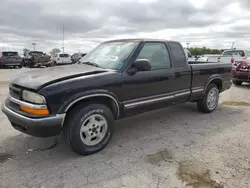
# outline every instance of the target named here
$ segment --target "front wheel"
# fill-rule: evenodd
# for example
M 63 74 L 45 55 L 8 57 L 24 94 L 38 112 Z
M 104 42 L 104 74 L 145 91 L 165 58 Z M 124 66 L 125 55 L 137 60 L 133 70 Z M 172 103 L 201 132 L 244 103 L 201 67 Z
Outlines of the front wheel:
M 234 85 L 239 86 L 242 84 L 242 81 L 238 81 L 234 80 L 232 81 Z
M 219 100 L 219 91 L 218 87 L 214 84 L 209 84 L 205 93 L 201 99 L 197 101 L 197 104 L 198 110 L 204 113 L 210 113 L 214 111 L 217 108 Z
M 95 153 L 103 149 L 107 145 L 110 140 L 112 136 L 113 132 L 114 117 L 111 111 L 107 106 L 100 104 L 90 104 L 84 107 L 79 106 L 72 110 L 66 120 L 65 124 L 65 128 L 64 132 L 66 137 L 69 144 L 75 152 L 81 155 L 87 155 Z

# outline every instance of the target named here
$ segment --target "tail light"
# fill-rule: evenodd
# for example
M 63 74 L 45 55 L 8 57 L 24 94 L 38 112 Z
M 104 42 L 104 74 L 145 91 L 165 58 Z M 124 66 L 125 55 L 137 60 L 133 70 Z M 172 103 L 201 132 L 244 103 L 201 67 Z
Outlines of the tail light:
M 3 55 L 1 58 L 0 56 L 0 60 L 4 60 L 4 59 Z
M 231 63 L 234 63 L 234 58 L 232 56 L 231 61 Z

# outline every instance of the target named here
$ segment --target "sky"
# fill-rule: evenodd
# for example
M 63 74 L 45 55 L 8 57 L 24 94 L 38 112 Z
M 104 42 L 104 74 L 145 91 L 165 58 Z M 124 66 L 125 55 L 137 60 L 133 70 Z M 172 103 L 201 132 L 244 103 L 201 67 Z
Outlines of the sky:
M 1 0 L 0 13 L 0 51 L 7 50 L 13 50 L 21 52 L 23 48 L 33 49 L 32 43 L 36 42 L 36 50 L 47 52 L 54 48 L 58 48 L 62 49 L 63 43 L 63 24 L 64 26 L 64 40 L 65 52 L 72 54 L 75 52 L 88 52 L 103 41 L 122 38 L 153 38 L 180 41 L 185 48 L 189 42 L 189 47 L 202 47 L 217 48 L 222 49 L 231 47 L 233 42 L 235 48 L 250 49 L 250 0 L 218 0 L 214 1 L 204 0 L 45 0 L 41 1 L 33 0 Z

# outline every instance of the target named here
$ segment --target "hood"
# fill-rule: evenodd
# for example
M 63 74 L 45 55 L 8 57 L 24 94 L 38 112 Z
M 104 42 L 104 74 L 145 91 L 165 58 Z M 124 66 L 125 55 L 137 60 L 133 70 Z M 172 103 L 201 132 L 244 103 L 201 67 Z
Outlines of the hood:
M 16 85 L 34 90 L 38 90 L 43 87 L 50 84 L 60 81 L 66 80 L 72 78 L 83 76 L 92 75 L 109 71 L 104 69 L 92 66 L 86 65 L 81 65 L 77 64 L 75 65 L 71 65 L 61 66 L 49 68 L 45 68 L 37 70 L 29 71 L 24 72 L 17 75 L 11 80 L 11 84 L 15 84 Z

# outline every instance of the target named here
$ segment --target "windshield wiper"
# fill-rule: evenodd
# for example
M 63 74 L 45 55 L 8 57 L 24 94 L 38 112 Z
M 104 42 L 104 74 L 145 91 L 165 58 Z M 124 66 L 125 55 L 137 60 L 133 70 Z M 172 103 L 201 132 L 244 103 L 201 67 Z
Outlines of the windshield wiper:
M 86 61 L 88 62 L 80 62 L 79 60 L 79 64 L 84 64 L 93 66 L 98 67 L 99 67 L 99 65 L 95 63 L 91 62 Z

